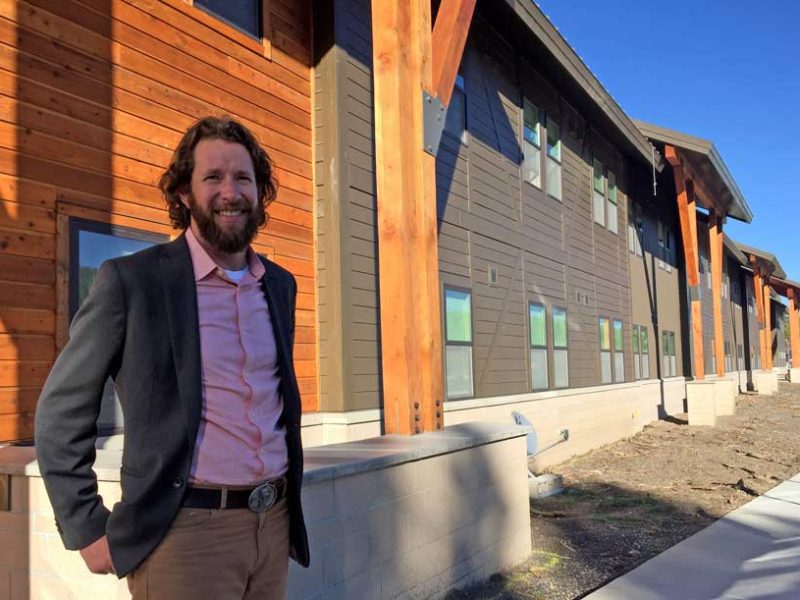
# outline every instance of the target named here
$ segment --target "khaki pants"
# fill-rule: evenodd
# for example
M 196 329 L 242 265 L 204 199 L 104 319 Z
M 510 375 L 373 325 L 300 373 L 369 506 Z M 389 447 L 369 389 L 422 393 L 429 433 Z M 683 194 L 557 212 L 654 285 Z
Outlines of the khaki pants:
M 140 566 L 128 576 L 127 581 L 134 600 L 188 600 L 196 598 L 211 600 L 284 600 L 288 570 L 289 534 L 289 520 L 286 500 L 282 499 L 266 513 L 255 513 L 247 509 L 214 510 L 191 508 L 181 508 L 171 527 L 162 541 Z

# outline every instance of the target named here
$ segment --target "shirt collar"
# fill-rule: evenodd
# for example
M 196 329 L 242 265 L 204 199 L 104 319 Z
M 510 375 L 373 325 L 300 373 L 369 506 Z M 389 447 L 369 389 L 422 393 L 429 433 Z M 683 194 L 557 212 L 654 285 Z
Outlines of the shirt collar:
M 197 239 L 190 227 L 186 229 L 185 235 L 191 257 L 196 282 L 201 280 L 213 273 L 221 273 L 221 269 L 210 256 Z M 263 263 L 252 249 L 248 247 L 246 255 L 247 265 L 250 275 L 258 281 L 265 275 L 265 269 Z

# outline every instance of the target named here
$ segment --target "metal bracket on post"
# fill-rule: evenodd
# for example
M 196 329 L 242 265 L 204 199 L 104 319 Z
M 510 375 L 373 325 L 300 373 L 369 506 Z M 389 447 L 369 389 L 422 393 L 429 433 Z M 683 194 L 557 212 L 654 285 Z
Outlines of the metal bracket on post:
M 438 151 L 445 124 L 446 112 L 446 108 L 442 103 L 440 99 L 432 96 L 423 90 L 422 96 L 423 108 L 423 147 L 425 151 L 435 157 Z

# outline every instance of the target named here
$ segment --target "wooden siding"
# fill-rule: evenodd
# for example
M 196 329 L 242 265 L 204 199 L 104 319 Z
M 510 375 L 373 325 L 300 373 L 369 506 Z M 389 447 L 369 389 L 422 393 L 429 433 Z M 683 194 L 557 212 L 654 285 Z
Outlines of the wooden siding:
M 32 414 L 43 377 L 56 352 L 57 315 L 66 314 L 63 289 L 56 289 L 57 271 L 62 274 L 67 257 L 59 255 L 57 216 L 75 216 L 163 233 L 169 232 L 166 210 L 155 184 L 183 130 L 202 115 L 228 113 L 250 126 L 275 159 L 280 190 L 277 202 L 270 209 L 270 224 L 255 246 L 297 275 L 299 287 L 296 341 L 296 364 L 305 410 L 317 408 L 316 299 L 312 168 L 310 3 L 270 0 L 271 43 L 264 46 L 181 0 L 137 2 L 123 0 L 21 0 L 0 4 L 0 200 L 0 440 L 26 438 L 32 435 Z
M 677 209 L 674 199 L 670 199 L 667 193 L 659 192 L 659 198 L 649 202 L 637 201 L 638 215 L 642 224 L 642 257 L 635 252 L 628 252 L 630 269 L 632 312 L 632 324 L 645 325 L 648 329 L 650 379 L 665 375 L 661 371 L 663 364 L 663 349 L 660 335 L 665 331 L 673 332 L 675 336 L 676 375 L 682 375 L 682 326 L 680 298 L 682 292 L 681 283 L 682 264 L 677 260 L 678 254 L 676 248 L 674 261 L 663 261 L 658 243 L 658 221 L 664 223 L 672 232 L 677 246 L 680 234 L 677 223 Z M 639 192 L 637 198 L 645 198 L 645 192 Z M 658 325 L 658 333 L 653 319 L 654 314 Z

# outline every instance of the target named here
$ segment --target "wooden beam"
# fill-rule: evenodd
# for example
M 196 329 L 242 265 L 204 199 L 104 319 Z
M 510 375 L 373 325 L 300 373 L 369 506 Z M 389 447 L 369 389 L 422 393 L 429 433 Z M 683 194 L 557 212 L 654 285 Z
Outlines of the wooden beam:
M 691 318 L 694 378 L 698 380 L 703 380 L 705 375 L 703 329 L 702 322 L 702 309 L 700 301 L 699 278 L 699 261 L 696 218 L 696 206 L 692 184 L 685 179 L 682 162 L 674 147 L 665 145 L 665 156 L 672 166 L 675 183 L 681 235 L 685 259 L 687 280 L 690 294 Z
M 435 158 L 423 152 L 422 90 L 431 87 L 431 33 L 429 0 L 372 0 L 374 97 L 375 101 L 375 136 L 381 340 L 385 433 L 411 434 L 442 427 L 442 392 L 441 319 L 439 307 L 438 260 L 435 185 Z
M 765 342 L 766 358 L 763 364 L 767 370 L 773 370 L 772 337 L 772 327 L 771 304 L 771 298 L 769 280 L 769 275 L 763 278 L 764 281 L 763 288 L 765 326 Z
M 790 287 L 787 292 L 789 304 L 790 337 L 791 341 L 792 367 L 796 367 L 800 366 L 800 332 L 800 315 L 798 312 L 798 291 Z
M 724 330 L 722 316 L 722 290 L 723 268 L 723 222 L 721 217 L 712 211 L 709 216 L 708 225 L 711 265 L 714 333 L 714 342 L 716 358 L 716 373 L 719 377 L 723 377 L 725 373 L 724 356 Z
M 437 15 L 432 34 L 432 58 L 433 88 L 428 90 L 432 95 L 437 96 L 445 106 L 449 105 L 454 85 L 458 72 L 475 6 L 477 0 L 442 0 Z
M 764 369 L 766 362 L 765 338 L 764 327 L 765 320 L 764 313 L 763 288 L 763 284 L 760 271 L 754 258 L 751 255 L 750 260 L 753 270 L 753 285 L 757 314 L 757 318 L 759 333 L 759 349 L 761 357 L 761 368 Z

